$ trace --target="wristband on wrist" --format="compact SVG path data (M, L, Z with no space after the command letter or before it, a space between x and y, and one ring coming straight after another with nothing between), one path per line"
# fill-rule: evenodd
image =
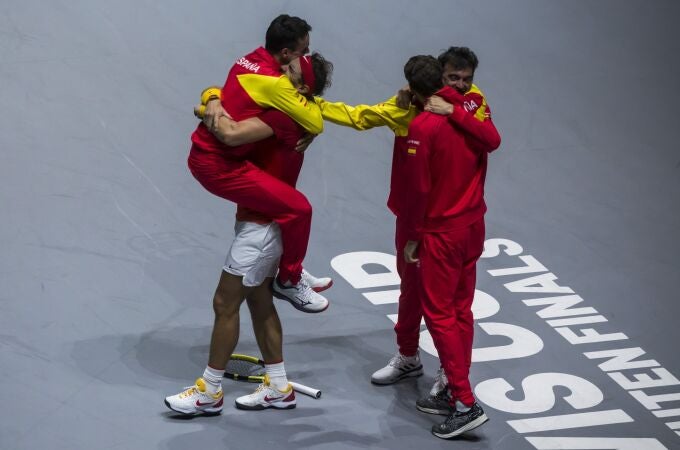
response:
M216 86L212 86L205 89L201 94L201 105L207 105L208 102L214 99L221 100L221 89Z

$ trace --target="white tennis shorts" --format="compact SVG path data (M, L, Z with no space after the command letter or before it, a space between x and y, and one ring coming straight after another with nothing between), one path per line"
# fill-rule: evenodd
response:
M249 287L261 285L267 277L272 277L276 275L280 257L282 253L282 240L279 226L274 222L267 224L237 221L235 225L235 237L226 258L223 270L231 274L243 277L243 285Z

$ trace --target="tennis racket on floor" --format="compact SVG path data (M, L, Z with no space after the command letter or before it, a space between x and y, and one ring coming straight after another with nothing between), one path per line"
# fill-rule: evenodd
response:
M240 354L232 354L226 365L224 377L233 379L237 381L241 381L257 383L263 383L265 374L265 365L264 361L256 357ZM318 399L321 395L321 391L301 384L289 381L295 391L312 397Z

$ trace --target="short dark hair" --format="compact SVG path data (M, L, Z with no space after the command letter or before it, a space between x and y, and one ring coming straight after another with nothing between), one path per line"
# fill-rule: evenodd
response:
M439 55L438 60L442 66L449 65L451 66L456 70L472 69L473 74L478 66L478 59L474 52L467 47L457 47L453 46Z
M327 60L318 52L314 52L311 56L311 62L315 80L315 88L312 94L318 96L322 95L326 88L330 87L331 83L331 78L333 70L333 63Z
M404 67L404 74L409 84L411 90L425 97L429 97L443 87L443 83L442 79L443 73L442 65L433 56L425 55L418 55L410 58Z
M305 20L295 16L290 16L286 14L282 14L275 18L271 23L266 32L265 49L272 53L276 53L285 48L291 49L295 49L299 41L309 34L312 28Z

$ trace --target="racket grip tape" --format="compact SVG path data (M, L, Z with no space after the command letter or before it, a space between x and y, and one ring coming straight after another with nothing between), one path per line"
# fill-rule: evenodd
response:
M320 398L322 393L320 390L309 387L295 382L289 381L295 391L309 396L318 399Z

